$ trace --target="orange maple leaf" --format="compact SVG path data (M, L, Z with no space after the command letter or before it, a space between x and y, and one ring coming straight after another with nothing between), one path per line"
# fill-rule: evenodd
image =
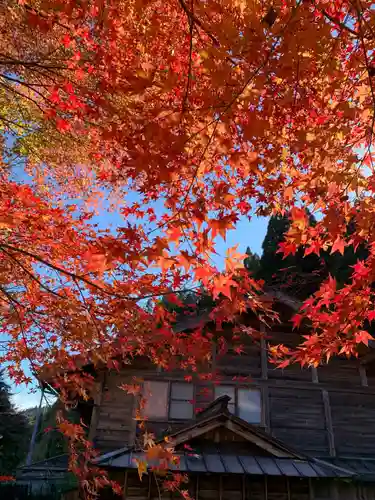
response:
M338 236L334 243L331 250L331 254L337 251L341 253L343 256L345 249L345 242L339 237Z

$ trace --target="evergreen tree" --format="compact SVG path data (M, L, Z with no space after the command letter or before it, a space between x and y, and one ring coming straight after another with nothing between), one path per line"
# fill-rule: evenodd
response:
M302 248L297 251L295 255L289 255L284 259L282 253L278 252L279 244L283 241L290 226L290 221L288 215L282 216L278 215L271 218L268 224L267 232L262 245L263 252L259 262L259 265L256 277L264 280L269 285L273 285L281 288L288 293L297 296L302 299L307 297L318 289L321 282L324 278L328 276L328 270L325 260L314 254L304 257L304 251ZM314 218L310 216L310 223L315 224Z
M248 249L249 256L244 262L246 268L254 274L256 278L264 280L267 285L273 285L282 289L286 292L303 300L316 291L322 282L329 274L336 278L339 288L349 281L353 266L358 259L365 259L367 255L367 249L361 245L355 252L353 247L346 247L343 256L339 253L321 252L318 257L315 253L304 257L304 249L300 248L295 255L288 255L285 259L279 251L279 244L283 241L290 226L290 221L288 215L282 216L278 215L270 218L262 247L263 251L260 259ZM349 223L348 228L348 234L353 233L354 229ZM309 215L311 225L315 225L315 219Z
M26 456L31 435L31 428L26 417L21 413L16 411L10 399L11 395L9 386L5 383L2 372L0 372L0 475L13 475L16 469L22 462Z
M260 258L257 254L252 252L249 247L247 247L246 252L247 256L244 261L244 265L245 267L253 276L257 276L259 272L260 268Z
M57 401L52 405L44 410L39 430L37 437L35 447L33 454L33 462L46 459L66 453L68 450L66 440L62 434L56 428L56 419L57 413L61 408L61 403ZM79 422L79 418L75 411L71 411L68 419L77 423Z

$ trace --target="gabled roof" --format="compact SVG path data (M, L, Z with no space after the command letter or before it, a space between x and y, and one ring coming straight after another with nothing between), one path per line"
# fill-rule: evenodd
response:
M252 425L230 413L227 407L230 397L225 395L218 398L199 414L196 423L177 432L169 436L168 441L169 446L175 447L188 442L196 438L201 437L210 432L220 428L225 429L233 433L244 441L275 457L286 458L294 458L301 459L303 456L269 435L258 427Z
M258 428L231 414L228 409L229 396L222 396L216 400L205 410L199 414L195 423L169 436L167 442L165 440L158 442L163 446L174 447L179 458L179 465L171 465L169 469L184 472L230 473L279 476L314 477L350 477L354 475L351 471L322 461L307 457L289 447ZM228 431L240 439L244 445L240 453L235 449L231 452L222 452L219 447L208 451L191 451L187 452L184 446L219 429ZM114 468L133 469L137 467L137 461L147 461L145 453L135 447L130 448L122 448L98 457L95 461L96 465Z

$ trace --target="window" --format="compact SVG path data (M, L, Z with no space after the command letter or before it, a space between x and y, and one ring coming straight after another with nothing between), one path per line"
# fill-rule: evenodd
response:
M254 388L250 389L244 388L236 388L235 386L225 385L215 387L215 398L225 395L228 395L231 399L228 404L228 410L232 413L246 421L253 424L260 424L262 420L261 390Z
M144 382L144 396L146 400L144 410L144 414L150 419L166 419L187 420L192 419L194 414L193 409L194 386L191 384L179 382L151 381Z

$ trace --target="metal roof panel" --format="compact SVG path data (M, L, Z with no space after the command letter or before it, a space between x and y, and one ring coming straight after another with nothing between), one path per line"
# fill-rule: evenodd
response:
M225 473L226 471L220 455L216 454L205 454L205 461L207 469L207 472L216 473Z
M276 458L275 461L282 474L289 477L300 477L300 473L296 468L294 465L292 460L288 459L286 459Z
M245 473L253 475L263 475L263 472L255 458L251 456L247 456L241 455L239 459L245 471Z
M223 454L222 453L221 458L226 469L228 473L240 474L244 474L244 470L241 464L236 455L229 455Z
M318 473L313 468L308 462L301 461L297 460L293 460L293 464L297 469L303 477L319 477Z
M270 457L255 457L260 467L263 471L265 475L278 476L282 475L282 473L278 466L276 464L274 459Z

